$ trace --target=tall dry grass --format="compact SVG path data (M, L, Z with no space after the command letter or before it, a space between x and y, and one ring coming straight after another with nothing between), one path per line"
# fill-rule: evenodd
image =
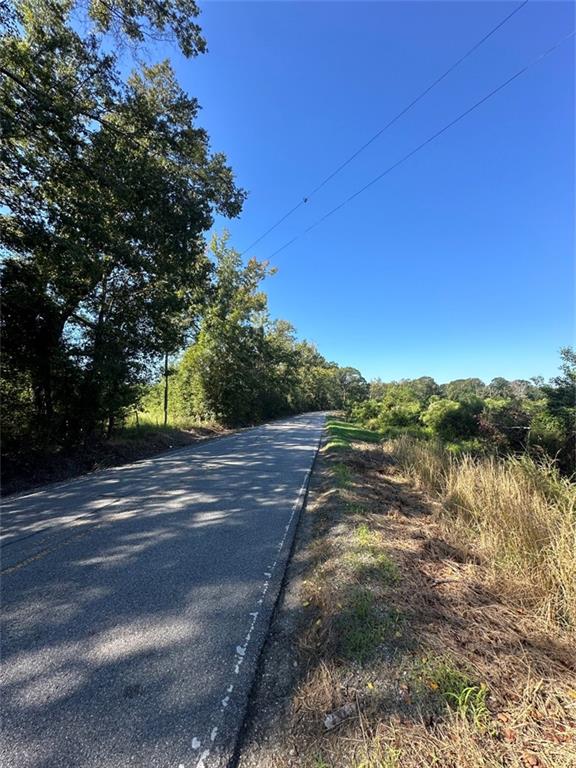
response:
M576 486L558 473L552 464L539 464L528 456L503 458L478 458L467 455L455 456L438 444L403 437L386 443L385 448L396 460L405 474L440 501L442 512L438 515L447 535L455 543L464 544L482 557L490 569L496 587L536 611L549 622L576 629Z

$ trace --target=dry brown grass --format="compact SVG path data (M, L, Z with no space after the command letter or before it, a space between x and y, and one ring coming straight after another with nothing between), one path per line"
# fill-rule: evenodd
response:
M551 464L538 464L529 457L501 459L491 458L455 457L440 446L405 437L388 443L385 448L396 460L404 472L421 487L434 494L441 501L443 514L439 515L443 530L450 541L468 546L477 554L483 557L493 585L525 606L533 609L548 622L576 627L576 486L557 472Z

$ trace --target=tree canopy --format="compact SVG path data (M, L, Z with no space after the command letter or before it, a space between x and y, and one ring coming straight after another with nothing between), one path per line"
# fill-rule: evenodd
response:
M205 299L212 266L205 253L204 233L212 226L214 212L233 217L240 213L245 194L237 185L223 154L211 152L207 132L196 124L199 104L182 91L168 62L139 67L123 82L112 54L102 52L102 34L114 27L131 39L140 40L144 23L162 32L171 29L189 54L203 50L190 19L197 14L194 3L90 3L87 8L95 28L83 37L70 22L75 3L28 0L11 5L11 15L0 43L0 125L3 137L0 159L0 241L2 249L3 373L8 408L17 391L18 408L28 414L28 430L75 439L106 419L110 424L135 397L153 355L179 347Z

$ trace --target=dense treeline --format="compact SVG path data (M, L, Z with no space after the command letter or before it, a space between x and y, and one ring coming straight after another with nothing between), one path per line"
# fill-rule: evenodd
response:
M271 320L268 313L266 294L259 289L261 280L271 272L267 264L251 260L243 267L239 254L227 246L226 238L213 237L210 249L215 265L211 297L192 345L187 349L169 377L150 389L140 404L144 411L159 418L167 401L171 422L211 421L230 426L250 423L295 412L348 407L368 396L368 384L356 369L344 368L326 361L313 345L296 339L294 327L284 320Z
M140 43L171 36L187 57L205 51L194 0L165 1L87 0L19 0L4 3L0 46L1 196L0 231L2 259L2 426L4 454L30 447L73 446L112 432L155 394L148 389L160 366L189 346L172 381L171 410L187 419L210 418L228 424L242 424L292 411L343 405L358 373L348 374L327 363L311 345L297 341L288 323L270 321L259 284L270 269L254 260L245 265L220 239L207 250L205 238L217 213L233 218L240 213L245 194L236 184L224 155L211 152L208 135L196 122L199 104L182 91L168 62L139 66L123 80L115 50L137 62Z
M114 55L105 52L109 38L135 44L149 33L172 33L189 56L205 47L194 19L198 12L192 0L177 3L114 0L84 4L70 0L22 0L7 6L0 51L1 167L2 316L4 447L22 439L75 443L103 426L111 433L119 416L136 399L155 356L178 349L205 299L212 267L206 256L203 235L212 225L214 211L236 217L244 198L223 155L211 153L206 132L195 124L199 106L180 89L168 62L139 67L123 82Z
M440 385L430 377L386 383L379 380L371 382L369 398L351 409L352 418L370 428L377 430L387 437L395 437L405 434L418 438L439 438L456 450L513 452L527 450L557 459L562 469L570 473L575 471L576 427L576 354L571 348L561 350L562 361L560 374L547 382L540 378L509 381L499 376L487 384L476 378L461 379Z

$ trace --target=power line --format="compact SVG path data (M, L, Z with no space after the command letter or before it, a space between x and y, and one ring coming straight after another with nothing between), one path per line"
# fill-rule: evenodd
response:
M244 250L241 255L245 254L249 251L301 207L307 203L312 197L368 147L403 116L473 53L510 19L526 5L529 0L524 1L519 5L486 34L462 56L397 114L393 118L343 162L295 205Z
M565 42L576 34L576 29L541 54L466 110L389 167L328 212L315 222L271 254L270 259L287 248L293 243L318 226L335 213L387 175L468 115L531 68L556 50Z

